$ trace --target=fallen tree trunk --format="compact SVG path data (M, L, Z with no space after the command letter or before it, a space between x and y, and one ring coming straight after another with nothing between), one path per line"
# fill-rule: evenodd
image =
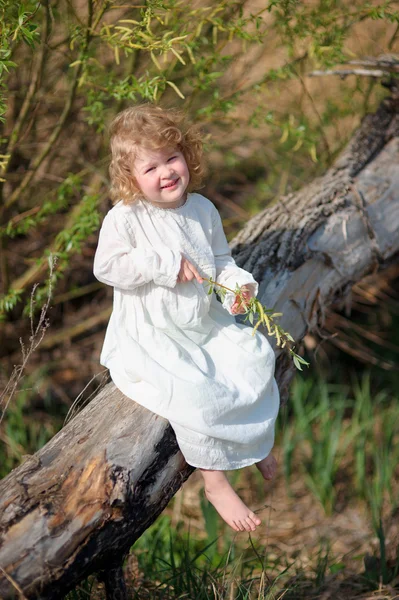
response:
M192 471L178 451L173 433L165 420L127 399L112 384L108 384L89 405L36 454L28 459L0 483L1 505L1 532L0 565L29 598L60 598L85 576L94 571L109 571L121 565L121 557L161 512ZM4 577L0 581L0 599L13 597L13 584Z
M66 426L42 449L9 474L0 484L0 598L7 599L22 591L26 598L59 599L90 573L99 571L106 584L107 598L124 598L126 594L123 583L122 562L131 545L157 517L192 470L185 462L178 449L171 429L166 422L124 396L110 383ZM397 259L399 254L399 133L398 100L393 97L384 102L376 113L367 117L345 151L326 175L297 193L283 199L251 220L231 244L238 263L253 273L260 283L260 297L262 302L283 312L282 326L298 340L322 321L324 309L348 291L353 284L369 273ZM287 355L280 353L277 363L277 378L284 395L292 378L293 370Z
M399 245L399 100L397 95L384 101L376 113L366 117L346 149L327 173L298 192L281 199L275 205L253 217L230 244L237 263L251 272L260 283L259 295L264 303L283 313L281 324L297 340L301 340L307 332L317 329L323 323L325 309L346 295L354 284L370 274L398 259ZM294 371L286 354L278 350L277 373L280 389L285 397Z

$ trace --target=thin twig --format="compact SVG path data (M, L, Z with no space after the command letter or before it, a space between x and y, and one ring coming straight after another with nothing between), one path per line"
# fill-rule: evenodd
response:
M101 388L104 387L107 382L108 378L108 369L104 369L103 371L94 375L75 399L70 407L63 423L63 427L73 419L90 401L93 396L97 395ZM101 381L93 392L81 403L81 399L83 398L83 394L90 385L98 376L101 376Z
M41 310L37 325L34 328L33 318L34 296L38 283L34 286L31 293L30 306L30 314L31 334L29 338L29 345L26 347L22 339L20 341L22 356L22 363L15 366L10 378L6 385L5 389L0 394L0 407L1 411L0 418L0 425L3 419L10 402L17 390L19 384L21 380L28 361L33 353L41 343L49 326L49 322L47 315L50 305L52 290L53 278L56 261L54 257L50 256L49 261L49 284L47 298Z
M388 50L391 50L395 41L396 38L399 32L399 22L387 46Z
M331 152L328 140L324 132L325 127L323 121L322 117L316 105L312 96L307 88L304 80L300 73L295 71L303 90L310 102L314 112L315 113L320 125L319 131L321 138L323 141L328 158L329 160L331 157Z
M399 72L399 55L386 54L384 55L380 55L374 58L356 59L348 61L345 64L361 66L370 67L379 67L388 71Z
M329 319L331 322L330 327L334 326L336 328L337 324L342 327L351 331L357 332L359 335L376 344L389 349L395 352L399 353L399 346L383 338L379 335L361 326L337 313L331 312L329 315Z
M5 577L18 592L20 594L21 598L20 600L28 600L26 596L24 594L22 590L16 581L0 566L0 570L4 575Z
M333 344L348 354L363 362L378 366L386 370L393 370L396 366L394 362L382 359L365 349L364 345L357 344L356 347L352 337L346 334L341 330L339 336L331 336L331 343ZM326 321L325 328L329 331L329 325Z

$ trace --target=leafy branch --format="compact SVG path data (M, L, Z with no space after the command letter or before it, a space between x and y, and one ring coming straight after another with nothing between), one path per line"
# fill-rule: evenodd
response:
M300 370L303 370L301 365L309 366L309 364L305 359L295 352L295 341L291 334L283 329L274 319L282 316L282 313L277 312L262 305L260 301L255 297L249 299L245 298L244 293L238 284L234 290L217 282L211 278L208 279L204 277L202 278L209 283L208 296L215 292L223 302L228 291L239 297L241 301L241 306L245 308L245 321L249 321L253 328L253 335L255 335L257 329L262 325L264 325L270 337L275 337L277 346L283 348L287 349L293 360L295 367Z
M52 284L54 289L58 280L62 277L69 264L70 257L74 254L80 253L88 237L98 229L100 219L98 205L104 197L95 189L97 184L93 183L93 193L85 194L80 202L74 206L68 215L63 229L58 233L50 247L46 249L41 257L37 258L32 266L12 282L8 291L4 296L0 296L0 321L5 319L5 313L10 311L22 300L24 291L29 284L40 277L45 269L50 256L57 259L57 269L52 274ZM36 305L40 306L47 295L48 281L41 286L36 284L34 293ZM77 178L71 178L63 190L62 201L68 201L68 193L79 183ZM25 313L29 312L29 305L25 306Z
M33 49L38 39L38 25L32 21L40 7L40 3L30 1L22 3L11 2L7 0L0 1L0 21L1 25L0 30L0 122L4 122L7 108L6 99L6 78L10 71L18 66L12 59L12 54L15 47L21 40Z

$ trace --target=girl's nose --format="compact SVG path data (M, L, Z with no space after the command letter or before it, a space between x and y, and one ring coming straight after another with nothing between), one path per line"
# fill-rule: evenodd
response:
M166 177L170 177L170 175L174 173L173 165L167 164L165 165L164 166L162 172L162 176Z

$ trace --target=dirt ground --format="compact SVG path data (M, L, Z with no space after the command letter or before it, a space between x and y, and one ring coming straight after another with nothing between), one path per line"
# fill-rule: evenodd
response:
M281 594L285 595L283 589L295 587L296 591L290 598L317 598L321 600L382 599L399 599L399 574L387 587L381 583L374 591L365 581L365 563L368 570L378 565L379 541L372 527L371 519L366 506L360 501L353 502L350 498L350 481L340 481L337 508L331 516L327 516L319 503L299 478L287 487L281 470L274 482L265 485L254 468L248 468L243 471L235 488L246 502L257 511L262 520L262 525L252 537L256 547L262 551L270 578L274 579L290 564L287 575L282 579ZM203 494L202 478L199 472L195 472L178 493L167 511L175 524L183 519L193 536L204 536L204 521L200 505ZM399 545L399 514L394 514L385 524L387 559L390 567L397 563L397 552ZM248 534L230 532L232 542L241 548L249 547ZM227 528L220 522L221 538L225 536ZM276 457L281 461L281 449L276 448ZM276 593L276 599L283 596ZM318 586L321 577L323 582Z

